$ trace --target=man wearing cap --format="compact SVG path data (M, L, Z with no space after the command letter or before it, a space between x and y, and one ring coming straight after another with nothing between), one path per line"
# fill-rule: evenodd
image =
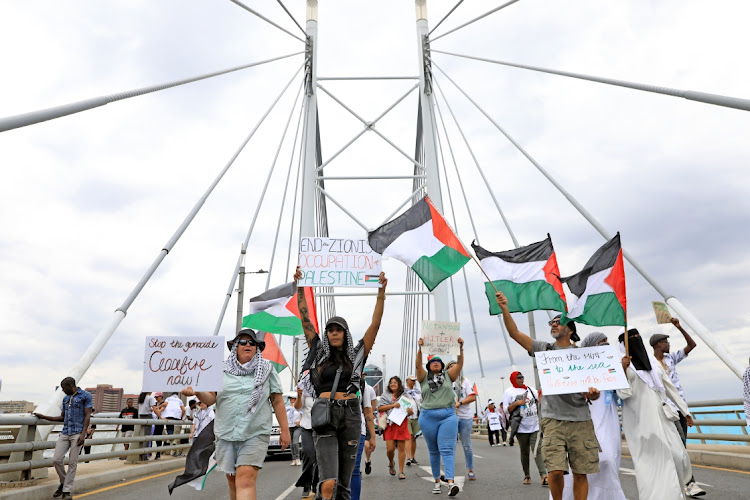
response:
M599 472L598 443L587 402L598 399L601 393L595 388L590 386L588 392L584 393L553 395L546 395L542 398L541 411L541 429L544 435L542 446L544 461L549 477L550 492L553 500L562 500L564 484L564 474L570 468L573 474L575 500L585 500L588 495L588 483L586 474ZM571 341L579 341L574 322L569 321L564 325L560 323L561 315L556 316L549 323L551 336L555 339L554 343L534 340L519 330L508 309L507 298L500 292L496 292L496 300L502 312L503 320L510 336L533 356L534 352L575 348Z
M682 334L687 344L684 348L670 353L669 335L660 333L652 335L649 341L654 353L654 356L668 376L673 384L676 388L682 400L686 401L676 369L676 365L685 359L688 355L697 345L691 337L681 326L678 318L671 318L671 322ZM684 445L686 446L687 424L686 416L668 398L667 402L679 413L679 420L675 422L676 427ZM706 495L705 491L697 485L693 476L686 486L686 494L692 497Z
M421 390L416 386L417 378L414 374L407 376L405 394L415 402L415 407L412 415L408 416L409 431L411 436L410 440L406 442L406 453L407 457L406 462L406 466L419 465L415 457L417 445L417 439L420 433L420 429L418 420L422 397Z

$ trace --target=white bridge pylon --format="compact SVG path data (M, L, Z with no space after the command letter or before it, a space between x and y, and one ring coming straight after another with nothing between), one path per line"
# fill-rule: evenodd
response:
M294 255L299 236L328 235L328 207L333 204L364 230L370 230L391 219L427 193L453 225L457 227L454 205L458 188L471 218L471 212L463 181L470 174L452 161L459 186L448 184L448 159L454 155L444 120L453 119L499 215L515 246L520 245L474 152L439 84L452 85L498 129L498 140L504 136L581 214L607 240L612 233L590 213L545 169L433 59L430 43L517 3L513 0L434 38L428 24L426 0L415 0L417 66L413 75L358 77L347 75L318 78L318 0L307 0L305 29L298 25L290 31L272 24L304 44L298 52L195 77L142 88L0 119L0 132L31 125L101 106L236 71L245 70L304 54L299 70L291 77L260 120L224 166L184 220L160 251L139 282L67 374L80 380L124 319L131 305L170 252L243 149L289 89L302 85L301 109L292 108L289 119L299 112L297 157L301 182L290 182L294 152L290 163L288 183L295 186L294 202L299 199L298 216L299 234L293 238L294 221L290 233L288 255ZM468 279L465 271L428 294L414 275L407 273L405 290L388 293L405 296L401 375L410 372L421 318L458 320L454 285L463 278L480 369L484 373ZM327 180L332 184L338 181L376 181L411 182L410 195L393 200L393 210L382 220L362 220L362 215L336 196L335 190L326 185ZM328 166L367 134L378 137L384 147L399 153L410 170L397 175L380 175L376 172L330 176ZM405 80L413 83L390 106L374 117L361 117L345 99L328 87L326 81L352 81ZM326 158L322 158L318 95L340 106L360 123L345 145ZM737 376L741 377L743 368L686 307L660 284L626 250L625 257L690 327ZM392 137L378 129L378 125L392 110L414 98L418 92L417 139L414 153L407 152ZM749 110L745 99L624 82L632 89L686 98L708 104ZM335 312L333 297L353 295L329 290L317 290L324 316ZM619 85L613 80L527 66L515 66L532 71L545 71L565 77L581 78L607 85ZM238 255L236 266L231 271L230 284L215 332L219 329L241 268L242 256ZM260 200L242 248L249 248L264 194ZM40 407L42 413L52 411L61 401L62 393L58 390L47 404ZM510 359L513 363L507 336L500 323L498 334L504 338ZM260 15L240 2L231 0L253 15ZM529 313L529 329L534 333L534 315ZM474 57L439 51L446 57ZM457 4L437 25L442 24L456 10ZM495 60L473 58L492 64L506 64ZM472 218L471 223L475 240L479 238ZM290 260L281 274L289 276ZM484 302L479 302L476 310L485 310ZM277 274L274 284L283 278Z

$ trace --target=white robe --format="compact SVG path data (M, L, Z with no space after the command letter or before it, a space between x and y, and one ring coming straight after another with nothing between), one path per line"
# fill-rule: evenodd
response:
M640 500L684 500L684 485L690 480L692 473L689 457L673 421L668 419L661 407L668 397L685 416L689 415L689 410L665 372L654 366L652 371L659 376L665 389L664 394L653 390L636 374L631 365L626 374L631 388L616 391L623 400L622 423L630 453L633 459Z
M621 435L619 418L615 398L612 391L602 391L601 397L593 402L590 407L591 415L596 435L602 451L599 452L599 466L600 472L587 475L589 487L588 500L626 500L619 478L619 471L621 459ZM563 494L563 500L574 500L572 473L564 476L565 483ZM610 392L611 399L608 403L607 392Z

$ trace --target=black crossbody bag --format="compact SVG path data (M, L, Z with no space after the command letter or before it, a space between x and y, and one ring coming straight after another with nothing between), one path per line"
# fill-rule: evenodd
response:
M316 430L323 428L331 423L331 410L336 392L341 373L343 369L343 365L339 365L336 372L329 399L321 398L317 398L313 404L311 411L311 427Z

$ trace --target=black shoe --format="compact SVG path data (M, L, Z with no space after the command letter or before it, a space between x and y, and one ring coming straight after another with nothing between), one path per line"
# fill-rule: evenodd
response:
M419 462L414 458L412 459L411 460L411 464L414 465L419 465Z
M366 462L365 465L365 474L369 475L371 472L372 471L371 462Z
M58 498L62 496L63 494L63 490L62 492L63 486L62 482L52 496L55 498Z
M156 453L156 455L154 459L155 460L159 460L161 457L161 453Z
M412 464L411 459L407 459L405 465L407 466L411 466Z
M62 495L62 500L72 500L73 498L71 493L69 492L63 492Z
M455 483L450 483L449 488L449 497L453 497L457 495L460 491L458 485L454 484Z

